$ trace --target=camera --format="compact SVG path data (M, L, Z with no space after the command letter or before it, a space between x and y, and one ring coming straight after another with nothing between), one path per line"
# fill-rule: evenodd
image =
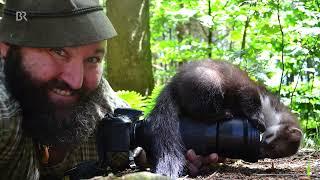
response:
M260 136L259 130L252 125L247 119L239 118L234 118L214 123L207 121L201 121L185 117L181 117L179 123L180 133L186 149L194 149L197 154L202 155L206 155L214 152L219 154L219 156L240 159L250 162L257 162L259 158ZM139 120L142 115L142 111L128 108L117 108L113 114L108 113L99 124L98 128L97 141L98 152L100 161L108 162L107 153L110 152L127 152L137 147L142 147L147 153L150 153L150 146L152 142L153 135L150 126L151 121L147 119L145 120Z

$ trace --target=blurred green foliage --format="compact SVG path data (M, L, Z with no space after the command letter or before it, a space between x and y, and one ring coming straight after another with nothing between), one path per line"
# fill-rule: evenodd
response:
M177 69L185 62L207 58L228 60L247 71L252 78L266 85L272 91L280 96L283 102L291 108L299 117L301 125L306 133L306 139L312 138L316 144L320 142L319 130L320 124L320 37L320 2L316 0L295 0L291 1L275 0L151 0L150 14L151 46L153 61L153 69L156 83L163 85L174 75ZM137 101L133 105L148 112L154 103L156 92L149 97L142 97L133 93L125 100Z
M129 104L131 108L142 110L144 113L143 117L147 117L154 107L156 103L156 100L161 91L164 86L165 85L157 85L149 96L145 97L138 93L134 91L117 91L118 96L124 100Z

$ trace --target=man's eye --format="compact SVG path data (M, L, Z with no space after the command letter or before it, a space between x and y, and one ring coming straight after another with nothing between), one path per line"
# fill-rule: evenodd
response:
M60 56L66 57L67 54L63 49L59 48L54 48L50 49L50 51Z
M87 59L87 62L97 64L95 63L100 63L101 62L101 58L97 57L91 57Z

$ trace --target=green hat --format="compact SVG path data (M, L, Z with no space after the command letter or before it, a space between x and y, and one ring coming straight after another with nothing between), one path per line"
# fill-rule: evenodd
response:
M3 17L0 23L0 41L20 46L35 47L58 47L77 46L96 42L111 38L117 34L111 23L104 13L103 8L99 4L99 0L7 0L3 13Z

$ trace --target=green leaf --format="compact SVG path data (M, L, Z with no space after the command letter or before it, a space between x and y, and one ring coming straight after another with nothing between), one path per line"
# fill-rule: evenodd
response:
M238 41L242 39L242 33L238 31L232 31L231 33L231 37L230 35L231 39L229 40L234 41Z
M120 98L127 102L130 106L132 108L142 110L145 105L145 98L140 94L134 91L129 91L121 90L116 92Z

